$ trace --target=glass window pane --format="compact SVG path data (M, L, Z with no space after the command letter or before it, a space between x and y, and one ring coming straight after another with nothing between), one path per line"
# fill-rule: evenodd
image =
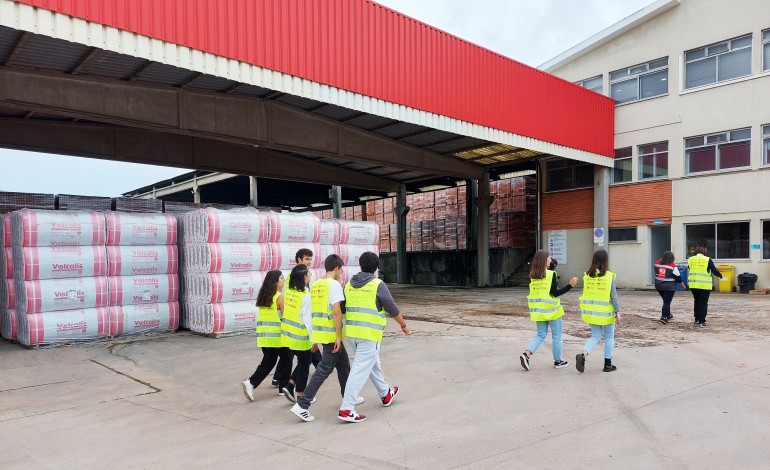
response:
M733 39L731 42L731 49L734 49L749 46L751 45L752 37L751 35L750 35L739 38Z
M770 30L766 30L764 31L763 32L763 41L770 41Z
M546 170L549 170L557 168L561 168L565 167L566 160L562 159L558 159L560 160L553 160L546 162Z
M639 172L639 180L645 179L654 178L654 163L655 155L644 155L639 158L640 165Z
M662 177L668 175L668 152L664 152L656 155L655 160L655 177Z
M686 88L691 88L705 85L716 82L716 57L712 57L700 60L696 62L687 63L686 68Z
M697 247L705 247L709 254L713 255L715 248L716 229L715 224L711 223L712 224L706 224L686 225L685 228L686 235L687 255L688 258L695 255Z
M746 48L720 55L718 58L718 81L722 81L749 75L751 74L751 48Z
M650 70L662 67L664 67L668 65L668 57L658 59L650 62L649 66Z
M728 51L729 49L728 45L725 41L725 43L718 44L711 46L707 48L707 55L712 55L717 54Z
M614 168L611 174L611 182L613 183L630 182L632 179L632 158L625 158L623 159L616 159L614 163Z
M647 64L643 64L643 65L632 67L629 71L629 75L633 75L645 72L649 69Z
M724 144L719 147L719 163L720 169L747 167L750 165L750 141L732 144Z
M593 89L598 87L601 88L602 84L602 78L603 77L600 76L592 78L585 80L584 79L583 86L586 88Z
M611 84L611 96L616 102L621 103L638 100L638 78L633 78L620 82Z
M641 85L641 98L647 98L668 93L668 83L667 79L668 75L668 70L663 70L658 72L653 73L640 77Z
M770 125L767 125L763 126L763 134L766 135L770 135Z
M562 169L552 170L548 172L548 182L547 189L550 191L555 191L575 188L574 187L573 174L573 168L564 168Z
M712 171L716 169L715 162L715 149L713 146L700 149L687 151L687 166L686 173L694 173L706 171Z
M770 164L770 139L764 139L763 144L763 164Z
M693 147L697 147L703 145L704 141L703 135L698 137L694 137L685 139L685 147L688 148Z
M727 133L721 133L719 134L714 134L706 137L706 143L709 144L714 144L722 142L726 142L728 141L728 137Z
M743 129L732 131L730 133L730 141L746 140L751 138L751 128L747 129Z
M627 148L617 149L615 151L615 158L618 159L623 158L627 158L632 156L632 151L631 147L625 147Z
M705 48L701 48L699 49L693 50L686 53L686 61L690 62L688 61L699 59L705 57Z
M770 42L763 45L763 71L765 71L770 70Z
M594 181L594 170L593 165L582 165L575 168L575 188L588 187L593 187Z
M626 69L621 69L623 70L619 70L611 72L610 73L610 80L613 81L619 79L621 79L628 76L628 70Z
M637 227L624 227L622 228L609 228L608 234L609 238L609 242L637 241Z
M715 258L728 259L734 259L749 258L749 222L740 222L738 223L721 223L717 224L716 249Z
M762 222L762 240L763 244L762 253L762 259L766 260L770 259L770 221L766 220Z

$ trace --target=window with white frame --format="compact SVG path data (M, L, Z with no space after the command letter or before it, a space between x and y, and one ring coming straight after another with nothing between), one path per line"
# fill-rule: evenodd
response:
M766 165L770 164L770 125L765 125L762 127L763 131L763 164Z
M578 85L596 92L599 93L603 93L603 79L602 75L597 76L576 82L574 82Z
M685 88L687 89L724 81L746 76L751 74L752 34L740 37L685 52Z
M630 102L661 95L668 93L668 57L666 57L630 67L610 72L610 95L618 104Z
M616 149L615 152L614 167L611 173L611 183L619 183L632 181L632 151L631 147L626 147L628 148Z
M745 167L750 167L750 150L751 128L745 128L712 134L685 138L685 173L688 174Z
M638 146L639 172L639 180L664 177L668 175L668 142L661 142L657 143Z
M762 31L763 55L763 71L767 71L770 70L770 29Z
M749 239L750 222L727 222L721 223L685 224L685 231L687 251L687 257L695 256L697 247L706 247L710 257L717 259L749 259Z

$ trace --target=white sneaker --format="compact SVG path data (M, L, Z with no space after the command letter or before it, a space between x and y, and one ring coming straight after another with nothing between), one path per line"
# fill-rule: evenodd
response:
M291 409L291 412L302 420L306 422L310 422L314 420L314 416L310 415L308 410L301 408L299 404L295 404Z
M316 402L317 398L315 396L311 401L310 403L313 404Z
M365 401L364 397L360 396L357 399L355 404L358 405L363 404Z
M254 401L254 397L253 392L254 392L254 388L250 382L250 380L246 379L242 384L243 393L247 398L248 399L253 402Z

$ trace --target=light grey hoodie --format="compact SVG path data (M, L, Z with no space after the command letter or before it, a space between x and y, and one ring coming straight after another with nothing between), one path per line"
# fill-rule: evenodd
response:
M384 309L390 317L395 317L399 314L399 310L394 300L390 291L385 282L381 282L378 287L376 304L378 310ZM375 279L375 275L371 273L361 272L354 275L350 280L351 287L359 288L365 285L369 282Z

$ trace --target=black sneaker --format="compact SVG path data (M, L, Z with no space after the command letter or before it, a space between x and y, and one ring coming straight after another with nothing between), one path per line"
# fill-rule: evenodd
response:
M520 361L521 365L525 370L529 371L530 369L530 365L529 358L525 352L520 355Z
M584 371L585 363L585 357L583 353L581 353L576 355L576 369L581 373L585 372Z
M275 379L272 379L271 383L272 387L278 387L279 385L279 380Z
M563 368L565 368L569 366L569 364L567 361L559 360L558 361L554 361L554 368L558 369Z
M674 317L671 313L669 316L668 314L667 320L669 321L673 320Z
M294 393L295 388L293 384L289 383L284 387L281 390L283 394L287 399L288 400L293 403L296 403L296 397Z
M605 365L603 369L603 372L611 372L617 370L617 368L616 366L611 364L612 365Z
M665 324L664 325L668 323L668 318L666 317L662 317L658 320L661 324Z
M701 322L697 325L701 328L705 328L706 327L706 323L705 322Z

